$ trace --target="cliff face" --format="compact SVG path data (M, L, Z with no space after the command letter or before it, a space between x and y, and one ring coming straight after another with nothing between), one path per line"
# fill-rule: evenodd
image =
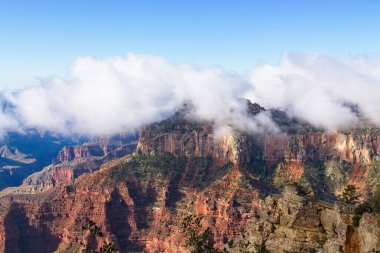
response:
M67 146L62 149L58 154L57 159L60 162L79 161L83 158L94 156L104 156L105 154L104 150L98 145L82 145L80 146Z
M335 158L353 163L369 163L375 160L380 160L380 150L379 135L376 133L340 133L328 134L320 132L321 133L295 134L281 137L279 136L268 136L261 138L260 143L261 149L263 153L261 159L270 162L275 162L282 158L283 158L287 161L297 161L314 160L327 161Z
M110 137L96 138L89 142L85 143L81 145L73 146L66 146L61 149L58 154L56 160L55 158L55 163L80 162L86 161L90 157L103 157L115 152L116 151L121 149L127 145L132 147L137 139L137 135L120 134Z
M158 124L144 128L140 133L138 148L143 154L154 154L160 152L167 152L172 154L177 157L184 157L188 158L199 157L212 157L217 162L222 165L229 163L241 164L250 162L253 149L253 142L246 136L236 132L227 134L219 138L214 138L212 126L205 124L194 125L190 124L183 123L172 126L173 125Z
M190 214L204 215L204 224L212 229L216 246L222 248L232 238L235 242L227 250L239 252L243 246L254 252L260 252L258 247L264 247L272 252L364 252L379 251L379 214L364 213L357 228L352 223L352 208L338 205L318 199L333 199L347 183L356 184L365 198L378 188L380 175L377 164L379 156L378 134L375 130L328 134L315 130L294 132L280 135L259 135L251 136L234 131L216 138L211 122L195 123L180 119L171 119L142 129L136 151L132 154L119 149L105 152L103 147L94 152L89 146L64 148L57 159L64 162L47 167L25 180L23 186L0 193L0 250L7 252L79 252L81 240L88 240L82 233L82 227L89 218L102 227L106 237L100 240L112 241L121 252L141 251L156 252L188 252L184 245L184 239L179 226L184 217ZM307 197L300 197L293 188L286 186L294 182L309 187L312 193ZM254 107L258 112L263 109ZM97 158L96 154L104 155Z
M180 124L173 126L162 125L161 124L145 127L141 132L138 147L143 153L147 154L159 152L168 152L178 157L213 157L223 163L232 162L238 164L243 164L250 163L252 159L258 159L264 161L268 164L274 164L281 160L289 162L303 162L309 160L327 161L337 159L356 164L360 163L365 164L380 160L380 135L376 133L337 133L329 134L321 132L312 132L303 134L273 135L269 135L250 137L236 132L217 138L213 135L213 131L211 125L198 125L194 126L186 124Z
M182 122L175 124L157 124L144 128L140 133L140 138L138 146L138 150L146 155L161 152L168 152L177 157L211 157L220 165L232 163L242 167L251 168L254 174L276 181L278 177L287 183L297 182L305 177L311 187L318 188L325 185L327 189L322 194L332 197L340 192L348 183L356 185L363 195L370 195L378 188L380 172L375 168L380 159L380 135L376 130L330 133L317 131L289 134L248 136L237 132L233 132L218 138L214 136L212 126L208 124L187 124ZM257 161L263 166L258 166Z

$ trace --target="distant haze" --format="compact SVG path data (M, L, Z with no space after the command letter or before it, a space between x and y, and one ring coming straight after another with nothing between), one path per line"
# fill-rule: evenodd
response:
M352 126L358 122L357 115L346 104L357 105L362 113L376 125L380 125L380 57L362 57L341 59L319 54L299 54L285 53L279 65L260 65L252 69L249 76L238 75L219 68L198 67L186 64L174 64L160 57L130 54L124 57L116 57L101 59L89 57L79 58L74 62L65 76L46 80L38 86L24 89L17 92L3 91L2 98L13 106L4 106L0 114L0 130L4 134L8 131L21 130L27 128L35 128L66 134L99 135L108 135L124 131L133 131L144 125L163 119L172 113L184 101L190 100L195 106L194 117L201 120L212 120L222 126L226 123L248 131L262 131L262 128L276 128L265 113L252 120L246 116L244 105L239 98L247 98L267 108L275 107L284 108L290 115L304 119L316 126L325 128L332 131L342 127Z

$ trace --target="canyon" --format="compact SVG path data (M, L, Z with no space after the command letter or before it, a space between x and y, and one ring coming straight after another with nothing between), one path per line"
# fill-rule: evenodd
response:
M51 161L56 158L57 154L61 148L67 145L81 144L80 138L74 137L66 138L56 134L46 132L44 133L40 132L35 129L28 129L23 131L6 133L8 135L0 137L0 190L9 187L20 185L25 178L53 162Z
M52 164L26 178L21 186L5 189L0 194L0 251L5 252L81 252L81 241L89 242L89 238L81 227L90 219L103 229L104 237L92 243L99 247L105 241L114 243L119 252L188 252L180 225L185 217L192 215L203 217L203 226L211 228L215 247L230 252L285 252L380 252L380 214L375 212L365 212L360 215L358 224L354 224L355 206L339 203L338 198L347 185L354 185L359 193L361 202L370 201L380 188L380 131L372 126L329 133L287 117L279 110L268 111L256 104L248 103L249 114L253 117L263 112L270 113L282 132L277 134L249 134L233 129L221 135L215 135L215 125L211 122L199 122L188 118L182 110L167 119L140 129L138 143L116 145L97 145L89 144L63 148ZM302 195L296 187L302 187L307 193Z

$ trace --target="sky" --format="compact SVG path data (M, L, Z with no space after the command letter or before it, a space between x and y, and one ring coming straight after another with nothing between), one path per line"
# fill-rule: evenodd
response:
M16 0L0 0L0 88L15 89L37 85L44 79L65 74L72 63L79 57L92 56L99 58L106 58L116 56L124 56L129 53L160 56L176 63L187 63L202 66L218 66L233 72L244 74L258 64L265 62L275 64L281 62L284 52L312 53L316 52L341 57L348 57L378 54L380 42L380 1L349 1L322 1L263 0L252 1L212 0L208 1L186 0L179 1L163 0L120 1L76 0L55 1L47 0L24 1Z

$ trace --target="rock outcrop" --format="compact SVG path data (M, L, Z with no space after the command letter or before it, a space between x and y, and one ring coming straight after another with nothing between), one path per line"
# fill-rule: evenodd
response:
M79 161L83 158L92 157L90 156L101 157L105 155L105 154L104 150L98 145L82 145L78 146L69 146L63 147L63 148L58 154L57 158L57 162L61 162L60 163L64 162L75 161Z
M268 196L262 203L262 207L255 218L249 220L242 237L234 242L232 246L227 248L231 252L241 252L245 246L249 252L261 252L258 250L264 248L270 252L324 252L328 253L343 252L378 252L380 248L379 224L380 220L380 215L375 213L365 213L360 220L359 226L355 227L352 222L354 214L353 209L349 206L343 206L315 199L299 196L294 187L286 187L282 195Z

